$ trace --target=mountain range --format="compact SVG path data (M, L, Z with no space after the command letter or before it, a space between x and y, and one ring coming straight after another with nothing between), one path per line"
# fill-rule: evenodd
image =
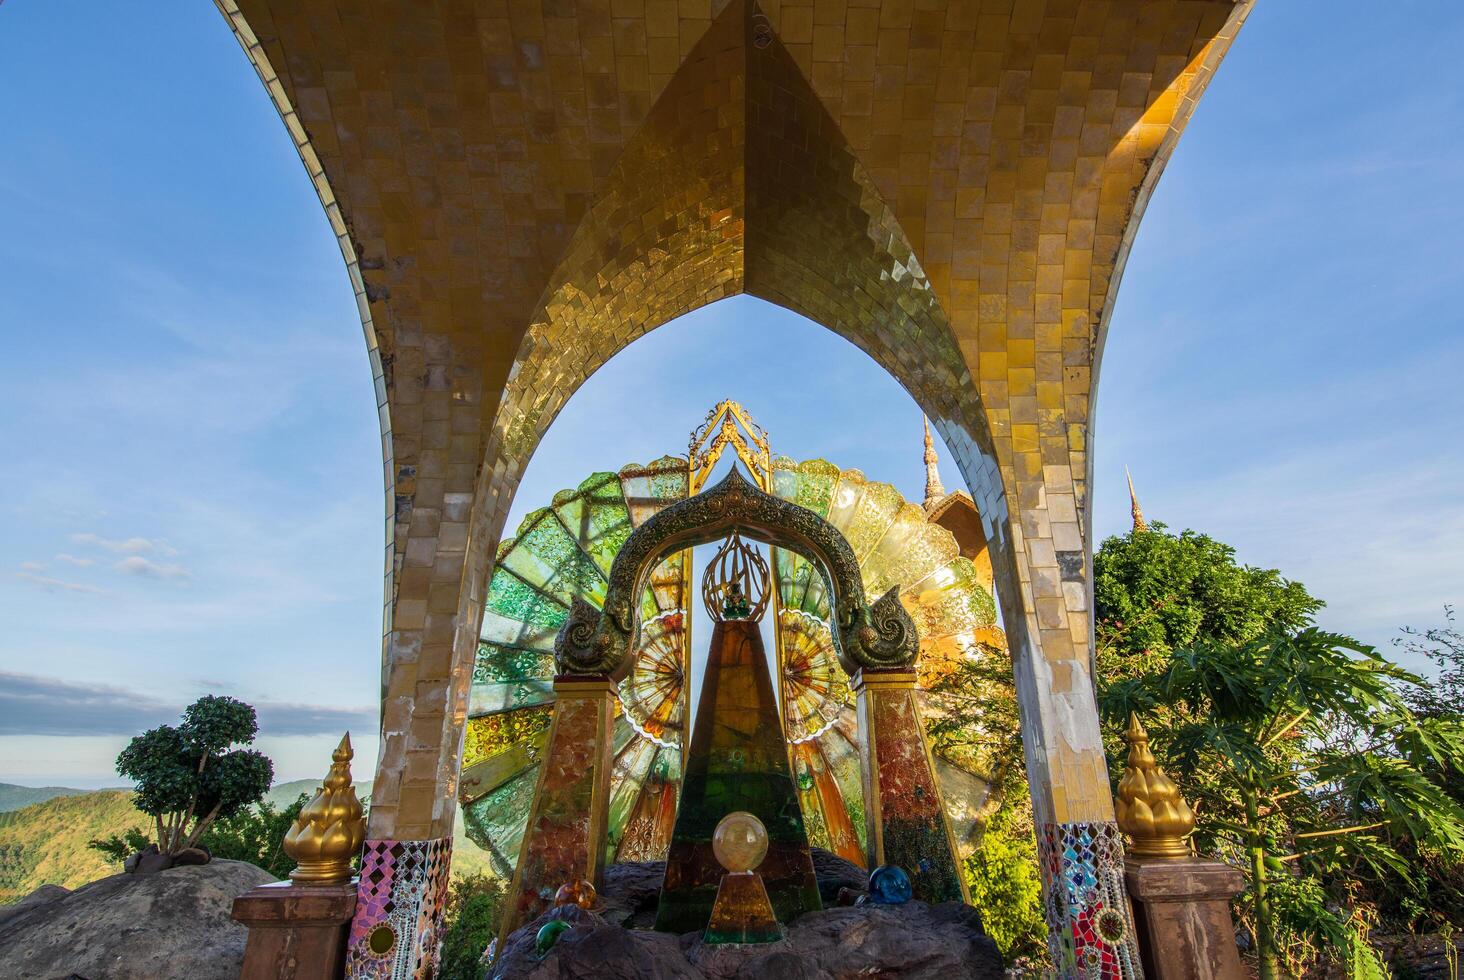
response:
M88 842L135 827L147 831L153 826L153 819L134 808L130 788L91 791L62 787L29 787L0 782L0 904L13 903L43 884L57 884L71 889L122 870L119 866L87 846ZM453 873L462 874L488 870L487 857L465 837L460 814L454 832ZM287 806L302 794L313 795L321 784L319 780L297 780L274 785L264 798L278 809ZM357 784L357 794L364 799L369 798L372 782Z

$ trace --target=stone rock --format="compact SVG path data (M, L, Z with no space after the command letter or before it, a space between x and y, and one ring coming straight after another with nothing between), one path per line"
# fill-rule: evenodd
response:
M650 928L654 921L665 868L664 861L649 862L622 862L605 867L600 892L603 907L597 910L608 922L628 928Z
M650 928L654 921L665 869L664 861L615 863L605 868L600 893L603 905L598 911L609 922L631 928ZM812 854L815 874L824 907L836 906L840 888L847 888L861 892L868 889L868 874L860 867L825 850L813 847Z
M15 903L7 906L0 906L0 924L29 907L54 901L70 894L71 890L59 885L49 884L44 884Z
M994 943L981 932L980 918L974 909L956 902L932 906L913 900L903 905L834 908L802 915L789 926L784 941L756 946L706 946L697 932L678 936L641 929L626 929L593 912L571 907L550 912L511 935L492 973L493 980L575 980L592 978L636 980L855 980L861 978L901 978L905 980L999 980L1004 970ZM541 960L534 951L534 936L551 916L565 918L573 926Z
M869 875L863 868L832 853L818 848L812 849L813 862L821 898L826 908L837 905L839 892L843 888L864 892L868 890Z
M178 867L152 874L119 874L93 882L57 899L24 907L0 923L0 976L12 980L48 980L72 975L93 980L234 980L239 976L246 938L246 928L229 918L234 898L273 879L266 871L242 862L219 860L203 865Z

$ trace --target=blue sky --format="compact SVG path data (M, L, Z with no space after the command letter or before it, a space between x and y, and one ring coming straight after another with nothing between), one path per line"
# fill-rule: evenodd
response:
M369 368L341 258L284 129L213 6L173 0L131 7L124 38L96 0L11 0L0 8L0 309L0 437L10 470L0 508L8 528L0 572L0 781L104 785L126 733L169 719L185 701L214 690L261 705L266 746L285 779L319 775L342 727L356 730L361 778L370 770L379 660L381 477ZM1128 266L1106 349L1097 413L1095 517L1099 538L1127 527L1126 463L1151 518L1204 530L1235 545L1244 561L1280 568L1329 602L1322 623L1385 645L1399 625L1437 623L1444 603L1464 600L1464 455L1458 443L1464 339L1458 303L1464 264L1464 96L1452 67L1464 42L1464 11L1448 3L1348 4L1262 0L1192 122L1150 206ZM721 396L743 400L789 456L821 455L920 494L919 411L865 355L812 323L745 298L700 311L632 346L591 379L555 424L529 469L511 521L589 472L684 449L687 432Z

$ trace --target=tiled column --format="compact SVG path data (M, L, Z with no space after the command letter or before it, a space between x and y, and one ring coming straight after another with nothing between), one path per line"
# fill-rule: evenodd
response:
M856 694L870 867L886 864L900 866L910 877L914 897L926 902L969 901L934 775L931 758L914 700L917 676L913 670L865 671L855 674L850 684Z
M447 893L452 842L450 837L428 841L367 840L363 853L355 907L348 940L345 975L350 980L428 980L436 974L436 953L441 937L441 916Z
M548 908L559 885L584 879L599 886L605 847L614 691L609 678L562 675L554 683L556 700L532 806L500 932L500 949L507 935Z

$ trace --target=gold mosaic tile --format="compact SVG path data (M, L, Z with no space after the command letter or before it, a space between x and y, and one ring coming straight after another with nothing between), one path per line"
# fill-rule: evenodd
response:
M450 834L467 686L490 563L514 489L542 432L585 377L627 343L679 314L743 290L800 311L858 344L912 391L952 450L986 522L1027 724L1043 729L1032 771L1039 820L1110 820L1111 804L1088 693L1089 406L1116 282L1153 183L1250 4L1218 0L777 0L749 9L742 0L217 0L284 118L338 237L357 296L377 384L388 497L382 748L370 837L425 840Z

